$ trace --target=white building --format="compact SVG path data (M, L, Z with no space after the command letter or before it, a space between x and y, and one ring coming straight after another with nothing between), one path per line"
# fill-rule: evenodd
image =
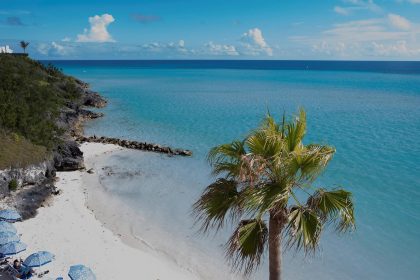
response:
M14 50L10 49L9 45L5 45L7 46L0 46L0 53L13 53L13 51Z

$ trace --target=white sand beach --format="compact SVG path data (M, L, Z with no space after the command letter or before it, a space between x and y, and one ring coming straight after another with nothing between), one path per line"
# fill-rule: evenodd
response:
M37 216L31 219L15 224L22 241L29 245L27 250L18 255L23 258L30 254L39 250L46 250L55 254L55 260L36 271L42 271L49 270L49 273L44 277L54 279L59 276L67 277L68 268L75 264L83 264L90 267L100 280L132 279L142 279L149 280L181 279L186 280L199 278L187 270L178 266L173 262L164 257L149 251L133 248L123 243L121 239L102 224L95 218L95 214L86 205L88 193L82 177L87 171L75 171L71 172L57 172L58 181L55 186L61 191L59 195L52 197L47 206L39 209ZM90 162L94 161L95 157L121 148L116 146L93 143L87 143L82 145L88 170Z

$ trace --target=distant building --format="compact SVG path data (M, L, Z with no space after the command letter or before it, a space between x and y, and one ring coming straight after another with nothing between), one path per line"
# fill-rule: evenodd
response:
M5 45L7 46L0 46L0 53L13 53L13 50L8 46L10 45Z

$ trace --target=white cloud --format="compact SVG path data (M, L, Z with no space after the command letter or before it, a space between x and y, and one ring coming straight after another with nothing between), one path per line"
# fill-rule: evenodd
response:
M60 41L65 42L70 42L71 40L71 38L69 37L65 37Z
M397 55L405 57L408 56L408 57L420 55L420 46L418 46L414 48L410 47L405 40L401 40L403 41L397 41L396 43L392 44L386 44L373 42L372 45L375 54L376 54L380 56L393 56Z
M254 29L250 29L242 35L241 40L246 50L247 54L254 55L267 54L265 55L271 56L273 55L273 51L271 47L267 44L263 36L262 31L258 28L252 28Z
M50 46L44 43L40 43L39 45L38 43L37 50L38 52L43 55L47 55L48 53L49 47Z
M107 29L110 24L115 21L114 17L109 14L104 14L100 16L96 15L92 17L89 17L90 29L85 29L83 34L77 35L77 42L115 42L115 41L110 34Z
M160 53L166 55L175 55L173 56L187 54L192 52L192 50L188 49L186 46L185 41L181 39L177 43L173 42L166 43L158 42L154 42L141 45L140 48L145 51L153 53Z
M181 40L178 41L178 43L171 42L167 44L166 48L174 50L180 53L188 53L189 50L186 48L185 41L181 39Z
M348 8L344 8L340 6L335 6L334 9L335 12L342 15L348 15L350 14L350 10Z
M381 7L376 4L373 0L342 0L342 2L344 6L336 6L334 7L334 11L339 14L347 16L356 11L361 11L363 10L378 13L382 11Z
M234 56L238 56L239 54L235 46L231 45L221 44L216 44L211 41L206 44L205 43L206 52L210 53L212 55L219 55Z
M57 43L53 41L51 44L52 48L54 49L57 54L62 55L67 55L69 51L69 49L64 46Z
M392 26L398 29L404 30L408 30L411 28L411 24L410 21L403 17L399 15L395 14L388 14L388 19L391 25Z
M330 28L320 33L309 36L291 37L290 40L310 47L314 53L328 57L332 57L351 59L358 58L363 59L371 57L376 57L410 58L418 57L420 46L420 25L410 22L404 18L396 15L391 15L384 18L376 18L364 20L352 21L336 24Z
M73 48L71 46L67 46L60 44L57 43L53 41L54 42L48 43L41 43L37 45L37 51L41 54L46 56L50 56L54 57L59 56L65 56L70 54L73 52Z

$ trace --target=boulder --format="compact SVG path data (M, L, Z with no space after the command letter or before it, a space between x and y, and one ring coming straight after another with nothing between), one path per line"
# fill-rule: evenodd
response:
M64 142L59 144L54 152L54 165L57 171L68 171L79 170L84 168L83 153L79 148L77 142L70 140Z
M107 105L107 101L97 93L90 90L86 90L84 95L83 98L83 105L92 107L101 108L105 107Z

